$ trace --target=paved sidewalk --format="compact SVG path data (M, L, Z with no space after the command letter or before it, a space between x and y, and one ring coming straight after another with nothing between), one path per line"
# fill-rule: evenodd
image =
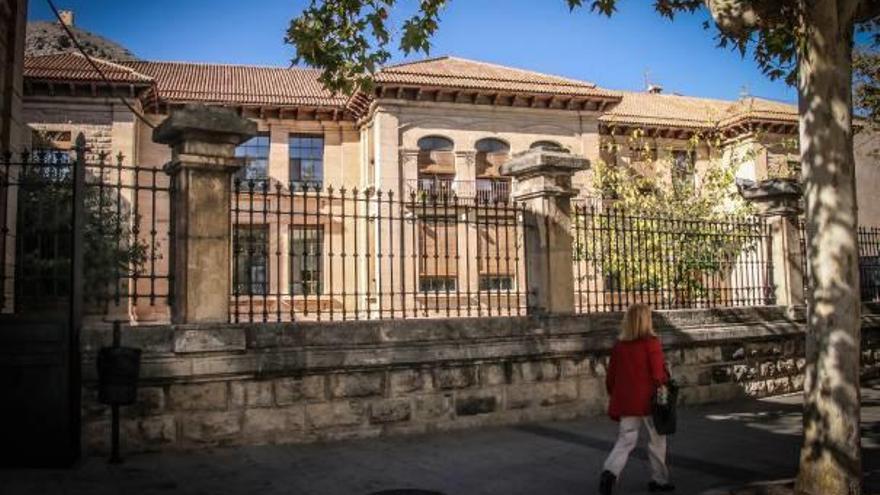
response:
M245 447L186 454L154 454L131 456L123 466L109 467L103 459L90 458L76 469L67 471L20 470L0 472L0 492L4 495L33 494L101 495L106 494L253 494L366 495L384 490L410 488L433 490L448 495L505 494L594 494L600 467L615 437L615 424L599 417L572 421L464 431L429 435L351 441L331 444ZM714 405L682 411L680 433L670 439L670 463L679 494L714 493L720 487L761 480L787 478L795 475L800 439L800 395ZM880 493L880 382L863 389L864 465L869 493ZM649 469L644 453L639 449L625 471L617 494L644 494Z

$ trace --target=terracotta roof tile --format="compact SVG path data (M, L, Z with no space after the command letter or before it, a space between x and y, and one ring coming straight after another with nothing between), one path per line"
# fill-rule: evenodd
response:
M796 106L780 102L753 97L748 97L737 101L728 108L727 116L720 123L721 126L733 124L748 119L779 121L789 122L798 120L798 110Z
M325 89L318 79L320 71L313 69L171 62L146 62L136 61L123 64L155 79L159 100L178 102L229 103L248 105L260 105L332 107L342 107L346 101L345 96L333 94Z
M101 75L95 70L85 57L77 53L56 54L25 57L24 66L24 77L33 80L72 81L95 82L103 82ZM93 57L92 61L100 68L102 73L112 82L121 83L150 84L154 80L150 77L140 73L133 69L122 65Z
M612 91L599 88L593 83L454 57L442 57L383 68L376 76L376 83L574 96L597 96L621 100L599 118L604 123L707 129L731 125L749 119L797 122L797 109L793 105L752 97L734 101L728 101L663 94ZM131 61L116 63L93 58L112 82L152 85L160 100L174 102L194 102L251 105L265 105L345 108L348 100L344 95L336 95L325 89L318 79L320 71L315 69L191 63ZM25 58L25 77L39 80L90 81L101 82L100 76L81 55L68 53Z
M797 120L797 109L792 105L751 97L735 101L731 101L663 94L625 92L621 101L616 106L600 117L600 121L610 124L627 124L674 127L694 129L709 129L730 124L749 118L777 120L789 122Z
M497 91L503 91L574 96L603 96L616 97L619 93L599 88L593 83L461 58L447 56L389 66L382 69L375 75L375 81L379 84L396 84L418 86L430 86Z

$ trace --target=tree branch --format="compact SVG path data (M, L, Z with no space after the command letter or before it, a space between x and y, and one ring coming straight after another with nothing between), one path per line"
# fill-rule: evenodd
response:
M791 12L797 10L797 1L787 0L704 0L704 3L721 31L728 36L742 39L753 31L770 28L792 23ZM865 0L875 2L880 0Z
M735 37L741 37L761 27L761 16L754 6L754 2L747 0L705 0L705 4L719 28L726 34Z
M853 20L856 24L870 21L880 16L880 1L876 0L862 0L857 2L857 5L853 14Z

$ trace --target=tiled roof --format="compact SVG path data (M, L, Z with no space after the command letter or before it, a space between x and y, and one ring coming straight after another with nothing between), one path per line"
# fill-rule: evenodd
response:
M374 76L377 84L396 84L412 86L446 87L454 88L540 94L548 94L574 96L606 96L615 97L619 93L599 88L593 83L455 57L446 56L389 66L382 69Z
M622 101L600 117L600 121L610 124L622 124L671 127L694 129L708 129L727 125L747 119L776 120L790 122L797 121L797 108L791 105L752 97L731 101L663 94L624 92Z
M730 101L661 94L609 91L587 82L453 57L442 57L383 68L375 77L378 84L456 88L520 93L594 97L604 97L620 101L599 118L603 123L670 127L674 128L705 129L728 126L749 119L789 122L797 122L797 108L791 105L753 97ZM320 71L315 69L170 62L129 61L116 63L92 58L109 80L118 83L151 85L160 101L185 103L190 102L225 104L345 108L348 100L344 95L335 95L324 88L318 79ZM25 77L34 80L102 82L101 77L81 54L68 53L25 58Z
M151 76L156 82L156 90L160 100L176 102L228 103L246 105L264 105L321 107L326 106L341 108L347 99L342 95L334 95L323 87L318 80L321 71L313 69L171 62L136 62L123 63L139 72Z
M84 56L76 53L64 53L47 55L25 57L24 66L24 77L33 80L97 82L104 82L101 76L92 66ZM140 73L133 69L113 62L92 58L93 62L97 65L109 81L116 83L149 84L154 80L150 77Z
M796 106L779 102L753 97L749 97L738 100L729 107L726 118L721 121L720 125L725 126L748 119L779 121L789 122L798 120L798 110Z

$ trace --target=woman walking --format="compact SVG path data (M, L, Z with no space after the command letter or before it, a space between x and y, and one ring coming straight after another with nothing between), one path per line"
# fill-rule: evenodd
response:
M606 387L610 397L608 413L612 420L620 422L618 438L604 465L604 470L601 475L599 491L601 495L611 495L615 484L626 463L632 449L636 446L641 425L645 426L649 437L648 452L652 475L648 488L650 492L673 492L674 487L669 480L669 473L666 464L666 436L656 432L651 416L651 401L653 393L658 387L667 383L669 379L666 369L662 346L653 329L651 309L645 304L634 304L628 308L624 318L619 339L612 350L606 377Z

